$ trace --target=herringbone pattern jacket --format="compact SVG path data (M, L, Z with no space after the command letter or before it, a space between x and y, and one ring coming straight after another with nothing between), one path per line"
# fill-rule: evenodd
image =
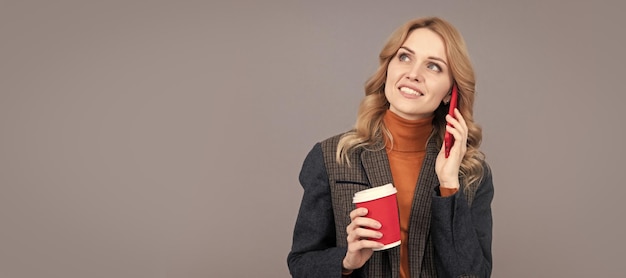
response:
M356 207L352 202L353 193L372 187L384 185L393 181L385 149L381 146L371 150L359 149L350 154L350 166L337 163L335 157L339 134L316 145L305 160L300 176L300 181L305 191L294 231L293 246L288 258L290 270L294 277L340 277L341 263L346 252L346 227L350 222L349 213ZM492 224L490 204L493 197L493 186L488 166L482 182L447 198L437 197L438 181L435 171L435 162L439 148L432 139L428 144L427 151L416 187L410 219L409 238L409 258L411 277L489 277L491 270L491 234ZM399 246L383 251L376 251L364 267L354 272L351 277L399 277Z

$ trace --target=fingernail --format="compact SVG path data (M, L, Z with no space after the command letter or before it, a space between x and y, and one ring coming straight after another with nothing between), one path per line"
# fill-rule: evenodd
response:
M382 238L383 234L379 232L377 235L377 238Z
M376 223L375 226L378 230L379 229L383 226L379 223Z

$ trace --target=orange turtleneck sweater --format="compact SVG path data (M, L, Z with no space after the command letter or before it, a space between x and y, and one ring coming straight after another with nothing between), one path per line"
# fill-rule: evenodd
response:
M386 137L386 150L394 183L397 190L397 197L399 213L401 234L400 257L400 277L406 278L410 277L408 254L408 240L409 222L414 194L421 168L426 152L426 145L433 128L432 121L434 116L428 118L416 120L407 120L387 110L383 118L384 124L391 133L393 141ZM445 197L456 193L456 190L441 188L441 196Z

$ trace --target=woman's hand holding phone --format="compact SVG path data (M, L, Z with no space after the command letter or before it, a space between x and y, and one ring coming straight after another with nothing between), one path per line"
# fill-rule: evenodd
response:
M458 89L455 83L452 90L452 97L450 103L450 111L446 118L447 123L444 143L437 158L435 169L441 186L446 188L457 189L460 187L459 174L461 162L467 150L467 146L468 128L464 119L457 107Z

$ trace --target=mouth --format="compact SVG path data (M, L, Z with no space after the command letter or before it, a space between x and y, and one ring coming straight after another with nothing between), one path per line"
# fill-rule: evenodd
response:
M424 94L418 90L404 86L400 87L399 86L399 90L403 93L408 94L406 95L417 96L423 96Z

